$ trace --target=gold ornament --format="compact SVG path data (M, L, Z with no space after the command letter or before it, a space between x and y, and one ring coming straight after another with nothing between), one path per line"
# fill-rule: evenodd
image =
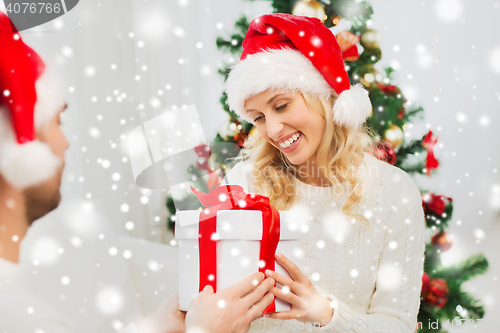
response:
M364 80L370 84L372 84L382 80L383 79L382 76L378 70L377 70L372 66L370 66L368 71L363 75Z
M368 66L364 67L366 71L364 73L362 72L356 72L354 77L355 79L360 81L365 87L369 87L383 80L383 78L379 71L372 65L366 65Z
M361 45L365 48L371 49L376 48L378 48L381 40L381 36L380 35L376 30L372 29L367 29L361 34L360 41Z
M332 22L333 26L335 26L340 22L341 18L341 16L337 16L333 18L332 17Z
M400 127L394 124L392 124L384 133L384 139L394 147L396 147L400 145L403 141L403 132Z
M252 127L249 133L249 136L258 136L259 134L259 133L256 127L254 127L256 126Z
M327 17L325 11L323 7L319 2L312 0L302 0L297 3L294 7L292 11L293 16L294 15L312 17L319 18L323 23Z

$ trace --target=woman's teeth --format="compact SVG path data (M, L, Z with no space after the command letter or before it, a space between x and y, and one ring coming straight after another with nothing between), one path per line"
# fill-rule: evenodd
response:
M297 140L301 135L302 133L300 132L296 134L295 134L289 139L280 144L281 147L286 149L287 148L291 147Z

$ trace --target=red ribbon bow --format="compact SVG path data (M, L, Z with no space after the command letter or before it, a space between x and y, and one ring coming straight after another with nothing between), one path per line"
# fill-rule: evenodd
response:
M358 60L360 56L356 44L361 38L345 30L342 30L335 36L339 44L341 51L343 60L351 62Z
M264 273L267 269L275 271L275 261L274 257L280 236L280 218L278 210L271 205L269 197L253 194L246 194L241 186L237 185L225 185L216 188L207 194L198 190L191 186L192 191L206 208L200 213L198 242L199 246L200 272L199 291L201 292L206 285L211 285L216 293L217 269L216 237L213 237L217 230L216 225L217 211L222 210L258 210L262 211L263 217L263 233L261 243L259 260L264 265L259 265L259 271ZM276 312L275 303L273 302L263 313Z
M432 139L432 131L429 131L427 135L424 137L422 145L424 147L427 149L426 169L426 173L429 177L432 169L436 169L439 165L439 161L434 157L434 153L433 151L434 147L437 142L438 138Z

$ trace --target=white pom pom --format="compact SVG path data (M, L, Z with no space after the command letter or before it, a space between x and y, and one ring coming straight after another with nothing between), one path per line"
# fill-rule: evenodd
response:
M367 117L369 117L372 110L372 106L367 92L362 85L358 83L349 89L342 92L339 96L333 108L333 121L339 125L354 129L358 128L361 124L365 122Z
M49 146L39 141L32 141L21 145L14 142L4 143L0 150L0 172L7 182L18 189L22 189L39 183L48 179L55 174L62 161L54 154Z

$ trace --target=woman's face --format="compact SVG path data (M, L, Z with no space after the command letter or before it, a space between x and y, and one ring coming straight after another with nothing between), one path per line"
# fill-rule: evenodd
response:
M291 163L296 166L304 165L307 161L315 162L316 152L324 132L325 121L323 117L315 112L309 109L301 93L282 92L270 91L268 90L245 101L245 109L260 133L260 136L278 149L281 150Z

